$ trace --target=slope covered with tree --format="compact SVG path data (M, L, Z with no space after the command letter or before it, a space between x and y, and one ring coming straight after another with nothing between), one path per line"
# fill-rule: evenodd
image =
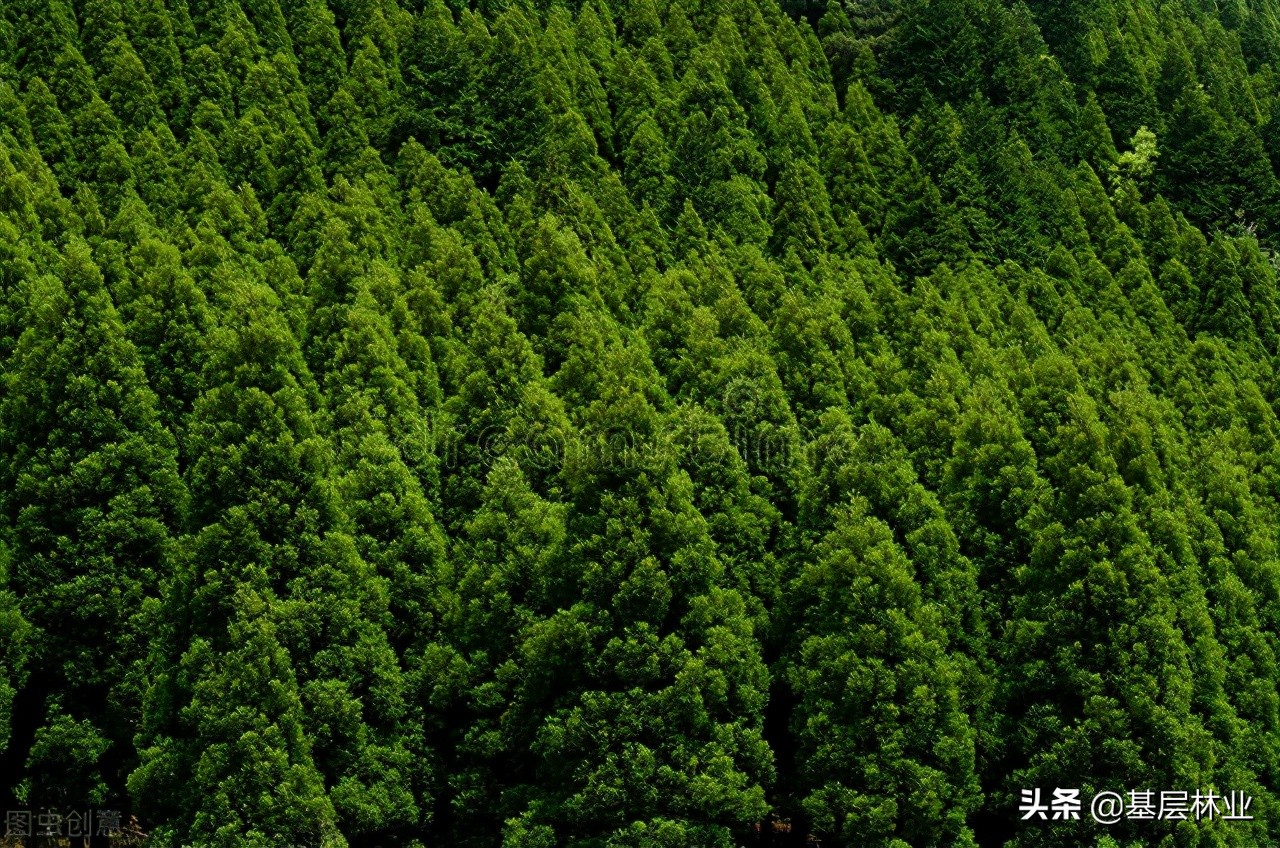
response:
M1269 0L857 0L304 0L9 0L0 21L0 807L117 809L139 817L154 846L466 846L470 848L727 848L768 837L843 846L1241 846L1280 844L1280 6ZM1032 787L1240 791L1253 797L1252 821L1021 821L1020 791Z

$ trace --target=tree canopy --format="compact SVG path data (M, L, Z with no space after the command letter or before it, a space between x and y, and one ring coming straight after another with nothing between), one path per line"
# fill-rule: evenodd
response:
M147 831L147 845L529 848L733 848L744 845L1251 848L1280 842L1280 2L1102 0L306 0L12 0L0 21L0 808L115 811ZM1021 815L1025 790L1244 794L1252 818L1128 816L1115 823Z

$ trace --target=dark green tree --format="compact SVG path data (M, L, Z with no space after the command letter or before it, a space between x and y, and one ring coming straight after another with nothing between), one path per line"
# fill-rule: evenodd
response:
M171 531L177 524L184 497L177 471L173 438L163 426L137 350L131 342L85 244L75 241L61 258L57 275L29 280L22 333L6 371L6 398L2 409L6 462L4 467L9 585L20 598L22 615L30 622L31 673L24 689L28 727L15 729L20 739L33 740L31 751L10 750L12 789L21 781L31 802L48 805L122 801L123 781L134 757L130 737L148 680L142 662L148 652L145 610L156 598L172 564Z

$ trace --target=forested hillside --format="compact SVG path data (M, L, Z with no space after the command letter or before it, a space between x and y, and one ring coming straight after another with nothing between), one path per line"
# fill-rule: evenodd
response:
M3 0L0 36L0 808L118 811L150 834L147 845L231 848L732 848L737 845L1250 848L1280 844L1280 5L1273 0L296 0ZM1251 820L1090 817L1089 796L1138 790L1243 793ZM1081 789L1080 819L1024 817L1023 790Z

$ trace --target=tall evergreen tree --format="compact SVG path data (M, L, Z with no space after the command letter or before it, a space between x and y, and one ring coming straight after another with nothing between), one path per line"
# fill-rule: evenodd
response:
M118 802L124 795L123 777L131 767L133 725L148 682L142 663L148 649L145 615L172 567L172 533L185 500L176 465L173 438L163 426L137 350L130 341L85 243L72 242L60 260L58 277L44 276L27 281L23 331L5 373L7 386L3 412L5 495L9 583L20 599L20 612L30 623L30 674L24 692L24 726L13 731L31 750L9 749L11 789L42 805Z

